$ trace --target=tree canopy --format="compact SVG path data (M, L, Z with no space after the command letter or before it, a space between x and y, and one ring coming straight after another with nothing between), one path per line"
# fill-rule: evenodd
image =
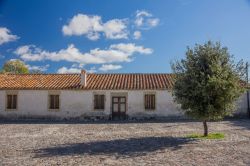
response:
M5 62L5 64L3 66L3 67L2 71L5 72L19 74L24 74L29 73L28 67L27 67L23 61L17 60L12 60Z
M228 115L231 115L234 110L235 102L239 97L243 91L243 88L241 84L241 79L244 74L243 60L235 64L233 56L229 54L227 47L221 47L220 42L214 43L209 41L202 45L196 44L193 49L188 47L186 53L186 59L183 59L172 64L172 68L176 76L175 83L173 89L173 95L176 102L180 104L183 111L188 115L192 117L204 121L204 130L206 126L206 121L213 120L219 120Z

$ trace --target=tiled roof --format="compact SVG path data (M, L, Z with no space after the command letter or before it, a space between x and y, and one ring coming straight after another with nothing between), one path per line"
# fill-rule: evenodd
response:
M86 88L89 89L126 89L130 90L135 89L169 89L172 87L173 83L173 75L171 74L89 74L87 77L87 84Z
M154 89L168 89L172 88L173 84L173 74L91 74L87 73L87 84L85 87L80 85L80 78L81 78L80 74L0 74L0 89L41 89L39 90L46 89L68 89L103 90L134 90L149 89L147 90Z
M80 81L80 75L78 74L0 74L0 89L66 89L75 88L79 85Z

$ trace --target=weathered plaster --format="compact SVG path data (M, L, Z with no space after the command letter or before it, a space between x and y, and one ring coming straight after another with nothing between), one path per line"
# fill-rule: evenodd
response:
M120 90L116 91L112 90L89 91L77 90L60 90L60 111L48 111L48 95L52 92L44 90L18 90L18 109L15 111L5 111L6 105L6 91L0 89L0 116L9 117L34 117L67 118L77 118L94 117L99 116L108 118L111 113L111 100L112 96L122 95L127 97L127 112L126 112L129 117L153 117L164 118L183 117L179 107L173 101L172 95L169 91L165 90L148 91L146 90L136 90L132 91ZM152 111L146 111L144 108L144 94L147 93L152 93L152 92L156 94L156 109ZM93 95L98 93L105 94L105 110L94 110L93 103ZM246 94L243 94L241 98L238 101L236 114L246 114L247 107L246 100Z

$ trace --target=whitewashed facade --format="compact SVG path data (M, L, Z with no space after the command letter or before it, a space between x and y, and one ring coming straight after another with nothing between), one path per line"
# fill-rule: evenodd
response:
M112 109L111 98L114 96L125 96L127 100L126 105L126 114L130 117L135 117L139 118L148 117L178 117L182 115L173 101L171 95L167 90L157 91L102 91L93 91L71 90L66 90L52 91L60 94L60 109L56 111L51 111L48 107L48 96L51 92L44 90L21 90L15 91L18 97L17 106L17 110L6 110L6 94L8 94L8 91L0 90L0 115L3 117L48 117L63 118L94 117L98 116L108 118L112 115ZM155 110L148 110L150 111L144 109L144 94L149 92L150 93L155 93L156 97L156 106ZM105 94L105 108L102 110L94 110L94 94Z
M122 96L126 97L126 114L128 118L184 118L184 117L178 106L174 102L170 91L165 90L149 91L138 90L130 91L108 91L110 90L102 91L68 90L62 90L52 91L52 92L60 95L60 106L59 110L53 111L48 108L48 97L51 91L46 90L0 90L0 116L7 118L55 118L63 119L78 118L92 118L98 117L108 119L112 117L112 104L111 100L113 96ZM148 93L154 93L156 97L156 106L155 110L145 110L144 105L144 95ZM6 96L9 92L17 94L17 109L13 110L7 110L6 105ZM247 103L246 94L243 94L239 101L238 101L236 114L247 115ZM103 110L94 110L94 94L105 94L105 106Z
M114 119L115 118L121 119L144 118L186 118L178 105L174 103L171 91L173 84L173 74L87 74L85 70L82 70L81 74L21 74L17 75L9 74L0 74L0 117L5 118L53 118L57 119L86 118ZM247 116L247 97L244 93L237 102L236 115Z

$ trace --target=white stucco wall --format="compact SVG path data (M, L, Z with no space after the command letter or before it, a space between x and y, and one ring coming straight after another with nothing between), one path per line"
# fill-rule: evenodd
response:
M0 112L2 115L5 109L5 91L0 91Z
M243 94L237 101L237 105L235 114L238 115L243 116L247 116L248 112L247 111L247 92ZM249 92L250 94L250 89Z
M62 111L64 117L76 117L97 116L108 116L110 112L109 107L110 109L110 106L109 93L102 91L61 91L61 96L60 94L61 100L61 113ZM100 111L101 110L94 110L93 101L94 103L94 97L93 95L97 93L106 95L105 96L105 109Z
M127 97L127 115L130 117L166 117L170 118L175 117L179 117L183 115L177 106L174 102L170 92L166 90L148 91L139 91L141 90L133 91L90 91L70 90L66 90L58 91L60 94L60 111L58 112L48 111L48 96L51 91L41 90L18 90L18 109L15 111L7 111L5 110L6 91L0 90L0 116L11 117L49 117L68 118L77 117L100 116L109 116L111 113L111 97L116 95L118 96L123 95ZM156 110L152 111L146 111L144 108L144 93L156 93ZM105 95L105 109L102 111L98 111L93 109L93 95L97 93ZM243 114L246 113L247 106L246 102L246 93L238 101L237 113Z
M24 116L35 115L46 115L46 112L43 111L47 109L47 91L17 91L18 95L17 111L7 111L5 110L6 106L6 91L0 91L0 115L3 116L10 116L12 117L26 115Z
M0 116L11 117L49 117L68 118L86 116L98 116L109 115L110 110L107 110L110 108L109 103L109 99L107 95L106 97L105 110L103 111L97 111L93 109L93 91L56 91L32 90L18 90L18 107L16 111L6 111L6 91L0 91ZM60 94L60 111L48 111L48 95L51 93ZM106 95L105 92L101 92L103 93Z
M172 96L170 92L166 90L160 90L156 91L130 91L128 94L128 115L133 116L149 116L168 117L172 117L181 116L182 114L177 106L173 101L173 100ZM145 93L154 93L156 96L156 109L154 110L145 110L144 105L144 97Z

